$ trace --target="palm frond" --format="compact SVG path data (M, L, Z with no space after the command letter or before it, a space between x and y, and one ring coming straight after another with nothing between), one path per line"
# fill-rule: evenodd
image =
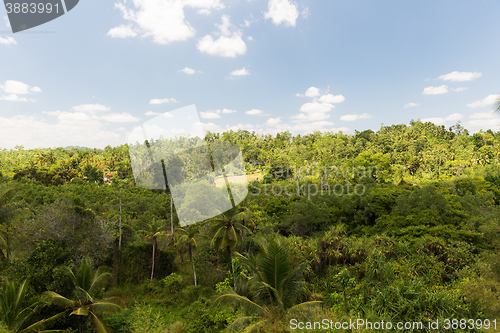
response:
M89 312L89 307L88 305L86 306L82 306L76 309L70 313L70 315L74 315L87 316Z
M289 307L289 311L302 310L300 309L305 308L310 307L314 305L318 305L323 302L321 301L307 301L309 302L304 302L296 305L290 308Z
M265 322L265 320L262 320L258 322L253 324L246 328L244 332L242 333L247 333L252 331L252 330Z
M257 316L242 316L233 321L227 328L227 331L230 331L239 329L240 326L246 324L244 323L253 320L261 318Z
M38 332L65 332L65 330L55 330L45 331L45 328L49 327L55 323L58 320L66 315L70 310L66 310L66 311L60 313L49 318L41 320L29 326L21 331L19 332L22 333L26 332L27 333L35 331Z
M246 297L239 295L232 291L220 296L215 300L214 305L223 304L236 303L241 305L249 310L257 313L261 315L269 315L269 311L267 308L263 307L252 301Z
M102 287L111 277L112 279L112 274L107 272L102 273L98 270L99 271L96 271L92 280L90 287L88 291L90 295L94 295L97 293L98 289Z
M90 319L93 325L97 332L98 333L113 333L112 330L107 322L102 318L98 316L92 312L90 312Z
M101 314L116 314L121 312L121 310L125 308L125 305L121 299L117 297L113 297L105 299L96 301L91 306L92 311Z
M79 286L76 286L74 291L78 300L83 301L88 301L93 302L93 298L86 290Z
M76 305L76 301L66 298L54 292L50 291L47 291L42 294L42 297L48 301L49 303L57 305L64 307L71 307Z

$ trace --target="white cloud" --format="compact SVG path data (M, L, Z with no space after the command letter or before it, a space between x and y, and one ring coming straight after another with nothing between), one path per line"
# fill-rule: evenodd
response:
M444 118L440 117L435 117L427 118L420 120L423 122L431 122L437 125L443 125L450 122L454 122L462 119L463 117L462 115L457 113L454 113Z
M329 103L324 103L313 102L309 103L306 103L301 106L300 110L301 112L310 113L323 112L327 112L331 111L331 109L335 108L335 106Z
M124 142L125 137L112 131L107 130L101 122L87 114L78 112L53 111L43 113L55 117L55 123L46 121L35 116L19 115L8 118L4 118L0 117L0 143L3 148L13 148L17 145L23 145L27 148L46 147L62 147L73 145L90 147L103 148L108 145L116 146Z
M77 112L84 112L91 113L108 111L111 109L110 108L100 104L81 104L83 105L78 105L73 107L73 110Z
M196 12L199 14L205 15L209 15L211 14L211 10L209 9L200 9Z
M201 71L199 71L192 69L188 67L186 67L178 71L181 72L182 72L186 74L192 75L197 73L201 73Z
M246 45L239 35L236 34L230 37L221 36L219 39L215 40L209 35L207 35L200 40L197 46L200 52L224 57L234 57L245 54L246 50Z
M266 125L269 126L275 126L281 122L281 121L280 117L276 117L278 118L270 118L266 121Z
M246 130L251 130L255 128L256 126L252 124L242 124L240 123L236 125L226 125L225 129L223 130L228 131L232 130L234 131L238 131L239 129ZM259 132L259 131L262 132L262 127L260 127L256 130Z
M107 36L109 36L113 38L124 38L133 37L137 36L137 34L133 29L131 25L123 25L123 24L111 29L108 31Z
M219 116L220 110L210 110L205 112L200 112L200 117L206 119L216 119L221 118L220 114Z
M0 37L0 44L5 45L16 45L17 43L15 39L9 36L8 36L4 38L2 37Z
M28 98L20 97L17 95L21 95L30 94L31 92L38 93L43 91L38 87L30 87L29 85L19 81L7 80L4 85L0 85L0 90L2 90L9 95L0 96L0 100L10 101L27 102ZM32 103L36 101L33 99L29 99Z
M137 0L129 1L123 0L115 3L115 7L120 10L124 19L135 26L131 31L137 30L143 37L152 37L154 43L161 44L167 44L176 41L183 41L195 35L195 29L185 19L184 7L190 7L198 10L198 13L207 14L212 10L217 10L225 7L220 0Z
M174 116L170 113L166 112L165 113L157 112L148 111L144 114L147 116L155 116L164 115L162 116L169 118Z
M486 112L482 113L476 113L470 116L470 118L475 119L494 119L499 117L500 116L498 113L492 112Z
M151 99L149 103L150 104L163 104L173 102L177 102L176 99L172 98L165 98L163 99Z
M0 96L0 100L11 101L26 102L29 100L26 98L21 98L17 95L15 94L12 94L8 95Z
M288 0L269 0L268 5L268 11L264 13L265 19L271 18L275 25L283 24L287 26L295 26L299 14L296 3L292 2Z
M470 116L471 120L464 122L466 126L479 129L493 129L497 130L500 125L500 115L496 112L485 112L481 113L476 113Z
M248 20L244 20L244 24L242 26L246 27L250 27L250 21Z
M415 103L411 102L406 104L405 103L404 108L415 107L420 105L419 103Z
M200 114L201 118L210 119L216 119L221 118L220 113L226 114L235 113L236 111L237 110L233 110L225 108L221 110L220 109L205 111L207 112L200 112Z
M436 87L432 86L424 88L423 94L426 95L433 95L444 94L448 92L448 86L446 85L441 85L443 86Z
M309 8L307 7L305 7L301 13L301 15L302 17L307 19L309 15Z
M482 76L483 75L479 72L463 72L453 71L453 72L443 75L442 75L437 79L446 80L444 81L458 82L471 81Z
M222 132L222 127L213 123L200 123L201 126L204 131L208 131L217 133L218 132Z
M481 100L468 104L467 105L468 107L473 108L484 107L495 104L500 98L500 94L498 95L494 95L492 94Z
M230 29L234 27L231 23L230 21L230 17L227 15L222 15L221 21L222 19L222 24L215 24L219 31L218 34L224 36L230 36L231 34Z
M200 52L223 57L234 57L245 54L247 49L245 43L242 38L242 34L240 30L236 30L231 34L230 30L234 27L231 25L229 16L223 14L222 19L222 24L216 24L219 30L216 34L221 36L215 40L211 35L207 35L200 39L197 45L197 47Z
M290 118L295 122L306 122L326 120L330 117L327 113L331 111L335 106L329 103L319 103L316 101L311 102L303 104L300 109L301 114L294 115ZM316 95L315 93L309 95ZM331 100L333 98L326 98Z
M458 88L451 89L454 91L457 92L462 92L466 90L467 89L469 88L466 87L460 87Z
M372 117L369 114L365 113L364 114L358 115L359 114L354 114L344 115L340 117L340 120L347 121L355 121L359 119L368 119Z
M334 107L335 109L334 103L341 103L345 101L345 97L342 95L325 94L321 96L320 90L313 86L307 89L304 95L298 93L294 96L312 98L312 102L306 103L301 106L299 110L301 113L296 115L292 115L290 119L295 123L318 123L326 121L331 116L328 114Z
M457 121L463 118L462 114L454 113L450 115L445 118L448 121Z
M257 109L254 109L244 112L249 115L260 115L264 112L261 110Z
M294 115L290 118L296 122L300 122L307 121L305 122L312 121L316 121L325 120L329 118L330 118L330 116L324 112L311 112L307 113L303 113L295 115Z
M5 23L6 27L10 28L11 27L10 22L7 16L2 17L4 18Z
M243 67L242 69L234 70L230 73L231 78L232 77L237 76L246 76L250 74L248 70L247 70Z
M288 130L292 132L309 133L316 131L332 131L334 130L333 126L336 125L332 122L326 121L315 121L311 122L302 122L293 124L285 123L276 125L275 128L279 131L284 131Z
M249 41L253 41L254 40L252 36L248 36L247 39Z
M500 119L477 119L473 120L469 120L463 124L470 128L483 129L490 129L497 130L500 125Z
M325 103L329 103L333 104L337 103L341 103L345 101L345 97L343 95L339 95L325 94L318 99L319 102Z
M99 115L99 119L110 122L123 122L121 123L139 122L140 120L139 118L135 117L128 113L110 113L112 114L108 114L100 116Z
M18 81L11 80L7 80L3 86L0 86L5 92L5 93L12 94L29 94L30 92L30 86L22 82Z
M320 93L318 88L312 86L306 91L305 96L308 97L312 98L315 97L320 96Z

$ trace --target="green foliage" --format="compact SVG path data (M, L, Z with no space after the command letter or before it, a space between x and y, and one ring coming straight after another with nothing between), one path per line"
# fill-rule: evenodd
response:
M34 302L40 293L50 290L66 298L73 315L54 319L56 329L79 328L79 319L87 310L70 302L77 299L69 276L56 268L62 265L70 267L85 256L112 268L116 278L109 296L121 296L132 308L119 314L101 315L115 332L220 332L233 323L232 328L251 328L253 324L268 332L287 331L286 321L294 305L309 300L323 300L327 317L361 316L367 319L410 320L459 316L479 318L498 317L499 268L497 252L500 245L500 173L499 134L490 130L472 135L459 123L447 129L428 122L411 121L410 125L383 126L377 131L368 130L350 135L318 132L294 137L288 132L265 136L246 131L229 131L221 134L207 133L209 142L233 142L241 146L248 173L258 172L265 182L254 180L248 189L252 200L203 224L184 229L163 242L163 221L170 220L170 202L164 191L141 189L135 186L127 145L97 149L64 148L2 151L0 157L0 245L4 255L0 267L14 281L27 280L23 309ZM58 306L54 305L38 309L30 322L53 317ZM211 297L222 294L240 305L213 307ZM272 269L280 276L293 276L293 290L284 288L284 284L270 278ZM197 173L181 159L170 161L189 178ZM308 318L321 312L305 305L300 312ZM118 220L122 217L122 248L117 250ZM281 245L273 243L274 231L282 234ZM353 186L361 186L363 194L353 194ZM202 187L204 192L213 190L206 181ZM176 209L197 207L193 199L188 206ZM211 241L194 232L210 235ZM199 287L193 286L195 271ZM157 279L150 281L152 271Z
M164 285L168 292L174 294L180 292L183 286L183 280L182 276L175 273L171 273L171 274L167 276L163 279L161 281Z
M63 293L69 292L71 287L68 283L69 282L65 277L57 268L61 266L71 266L74 259L74 251L70 248L53 240L49 239L38 244L29 254L25 260L14 260L9 270L11 274L23 279L29 279L30 283L31 294L38 295L47 290L57 290Z
M303 273L305 266L303 262L293 267L290 253L287 247L279 238L275 237L269 242L263 239L257 240L259 250L257 254L247 257L239 256L241 262L245 267L248 273L244 286L239 288L241 294L247 293L248 297L238 294L235 290L229 289L214 302L220 304L233 302L241 305L250 312L250 316L238 318L231 326L236 326L251 319L258 320L249 327L258 327L285 314L290 309L302 307L307 307L317 302L298 302L300 296L304 289L304 280Z

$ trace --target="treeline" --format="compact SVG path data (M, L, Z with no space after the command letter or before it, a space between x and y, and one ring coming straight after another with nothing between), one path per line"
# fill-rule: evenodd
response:
M368 130L350 135L341 133L323 133L317 132L307 135L293 137L290 132L279 133L275 136L258 134L242 130L225 132L221 134L208 132L205 139L209 142L227 142L236 143L241 147L248 172L258 171L266 167L300 168L305 171L309 168L334 167L345 170L354 166L377 165L379 171L388 175L388 181L401 181L405 176L409 179L439 179L472 174L475 169L499 163L499 153L500 133L490 130L469 135L468 131L459 123L447 129L443 126L437 126L429 122L412 121L410 125L400 125L384 126L377 132ZM13 150L4 149L0 155L0 171L4 176L21 181L35 181L47 185L58 185L83 182L102 183L114 177L133 181L128 145L123 145L115 148L109 146L102 150L98 149L78 148L33 149L27 150L20 146Z

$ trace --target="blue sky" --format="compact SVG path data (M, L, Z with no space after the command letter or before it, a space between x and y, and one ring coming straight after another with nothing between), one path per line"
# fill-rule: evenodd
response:
M24 32L13 34L8 28L5 7L0 8L0 149L23 145L27 148L77 145L101 148L126 143L128 134L137 126L159 114L195 104L206 129L216 131L241 128L260 133L272 133L289 130L294 134L304 134L316 130L352 133L356 130L379 129L381 125L408 123L411 119L429 121L449 127L459 121L472 132L490 129L499 131L500 116L493 112L493 103L500 93L500 31L498 27L499 1L439 1L227 0L80 0L78 6L60 18Z

